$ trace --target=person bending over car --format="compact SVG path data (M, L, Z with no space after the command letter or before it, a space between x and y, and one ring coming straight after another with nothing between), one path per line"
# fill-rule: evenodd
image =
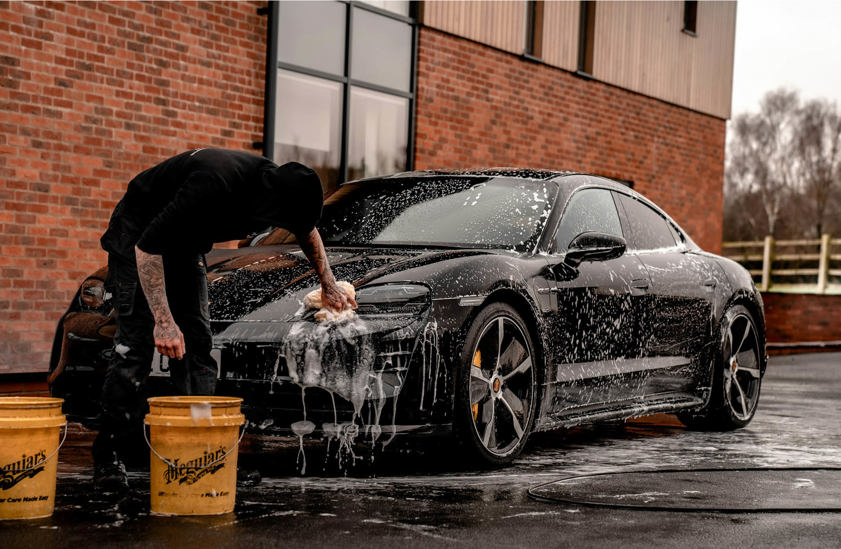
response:
M186 395L208 395L214 392L218 369L212 354L205 256L214 243L243 238L273 225L291 231L320 278L324 306L339 312L357 303L340 289L328 264L322 242L315 225L321 214L324 193L318 175L306 166L293 162L279 166L266 158L242 152L213 149L198 149L181 153L135 176L115 209L100 244L108 254L109 275L105 285L112 294L116 324L113 355L102 388L102 425L93 445L95 488L109 492L120 492L129 488L120 453L139 424L145 406L140 392L151 371L154 349L170 359L170 376L177 391Z

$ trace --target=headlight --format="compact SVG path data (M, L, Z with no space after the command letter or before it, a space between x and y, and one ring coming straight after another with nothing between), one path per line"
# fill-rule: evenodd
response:
M80 300L83 307L89 309L101 309L105 304L106 300L110 297L105 290L103 281L99 278L92 277L85 280L82 284L80 290Z
M415 313L420 312L429 306L431 297L430 289L426 286L419 284L399 283L395 284L384 284L364 287L356 290L356 298L359 314L376 314Z

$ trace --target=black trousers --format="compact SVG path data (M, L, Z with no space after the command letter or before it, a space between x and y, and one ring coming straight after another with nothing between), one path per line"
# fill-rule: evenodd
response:
M113 354L104 381L101 398L102 410L102 426L93 446L94 462L111 461L128 447L131 436L142 428L142 420L147 408L145 400L145 385L150 373L154 352L154 320L139 281L136 263L116 254L109 254L109 272L105 287L112 294L116 323ZM185 336L186 354L182 360L169 359L170 373L176 395L209 395L214 393L217 376L217 364L211 356L212 342L209 320L208 298L205 259L202 255L164 256L163 261L167 298L175 321Z

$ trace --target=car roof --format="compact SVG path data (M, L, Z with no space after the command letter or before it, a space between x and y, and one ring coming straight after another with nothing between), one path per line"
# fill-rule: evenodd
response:
M509 167L491 167L489 168L477 168L458 170L420 170L403 172L348 181L348 183L392 179L418 179L436 177L500 177L518 179L545 180L554 180L559 182L563 179L570 176L584 176L596 178L609 185L615 185L619 188L626 189L633 187L631 182L600 175L571 170L557 170Z
M405 172L395 176L406 177L451 176L459 176L500 177L524 179L548 180L563 175L573 174L573 172L524 168L496 167L489 168L470 169L460 170L429 170L409 172Z

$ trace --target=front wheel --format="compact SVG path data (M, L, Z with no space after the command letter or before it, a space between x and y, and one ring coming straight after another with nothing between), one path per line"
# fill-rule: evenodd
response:
M764 336L758 332L753 316L744 306L736 305L726 311L721 324L721 339L714 367L711 398L707 405L699 411L682 413L678 416L684 424L692 428L715 430L730 430L743 427L749 423L755 414L759 400L762 374L762 359L764 355Z
M508 463L522 451L533 426L537 399L538 381L534 346L526 324L513 308L503 303L495 303L482 310L469 329L461 357L461 366L458 377L454 421L457 435L473 456L484 464L501 465Z

